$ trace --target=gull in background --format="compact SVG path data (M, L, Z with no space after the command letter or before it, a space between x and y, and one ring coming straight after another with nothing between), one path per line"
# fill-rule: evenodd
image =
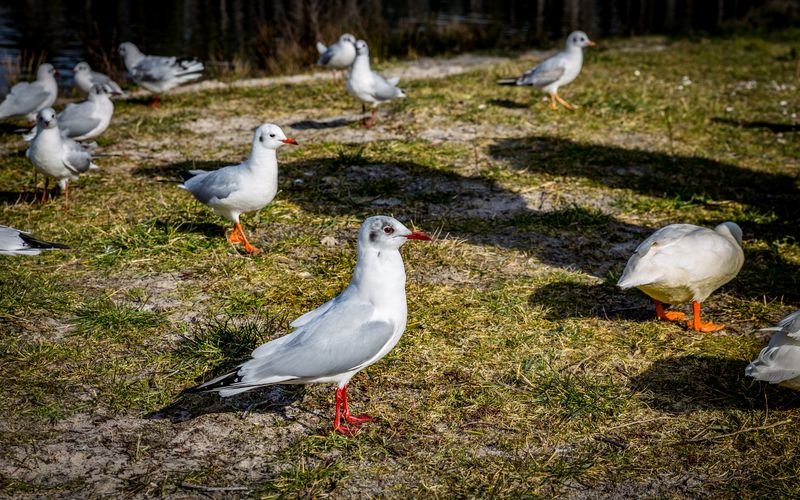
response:
M357 54L350 71L347 83L347 89L350 94L364 104L370 104L372 108L370 120L365 120L364 125L369 128L374 124L377 107L381 103L390 101L396 98L406 97L405 91L397 87L400 78L386 79L379 74L371 70L369 58L369 51L367 43L363 40L358 40L355 45Z
M775 331L769 343L760 353L758 357L746 367L745 374L758 380L784 386L796 390L800 390L800 309L790 314L778 323L777 327L763 329L763 331Z
M52 108L44 108L37 116L37 131L26 154L37 170L45 175L45 185L42 197L42 204L46 201L50 177L56 179L65 196L65 209L69 208L68 186L69 180L77 180L80 174L97 167L92 163L91 154L73 140L62 137L58 127L58 122L55 112Z
M278 170L276 150L285 144L297 145L297 141L286 136L279 126L272 124L264 124L256 129L250 156L240 165L224 167L214 171L194 170L180 173L185 182L178 186L191 192L197 200L208 206L216 213L234 223L234 228L228 239L232 243L244 243L246 253L258 254L260 250L250 244L245 235L239 220L240 214L259 210L271 202L277 192L278 180Z
M82 141L92 139L103 133L109 127L114 111L114 105L110 98L107 86L95 85L91 90L86 101L68 104L64 110L57 115L58 126L62 136L77 141ZM25 140L31 141L40 127L37 126L24 136Z
M352 34L346 33L339 37L338 41L327 47L320 42L317 42L316 47L320 55L317 65L328 67L333 69L333 78L335 82L337 78L337 70L346 70L352 65L356 56L356 47L355 49L356 39Z
M723 329L724 325L701 322L700 304L714 291L734 278L740 270L744 262L744 255L742 247L742 232L739 226L732 222L724 222L712 229L686 224L674 224L663 227L642 242L630 258L617 285L624 290L635 286L654 300L657 318L672 321L685 321L684 313L676 311L664 312L663 303L677 305L692 301L693 319L687 322L687 326L695 331L712 332Z
M119 85L106 75L92 70L90 66L87 62L79 62L74 68L74 78L75 86L82 92L88 95L91 91L92 87L99 85L103 87L109 95L122 95L123 92Z
M560 103L569 110L574 110L574 107L558 95L559 88L572 82L579 74L582 68L583 60L583 48L596 46L583 31L576 31L567 36L565 49L545 60L535 67L516 79L506 80L500 80L499 83L507 85L532 86L540 89L550 95L550 105L553 110L557 109L557 103Z
M160 94L184 83L200 78L204 69L203 63L196 59L179 58L163 56L145 55L132 42L124 42L119 47L119 53L123 57L126 68L134 81L141 86L154 94L153 109L157 108Z
M37 73L37 79L33 82L20 82L13 86L0 105L0 120L14 116L25 115L30 123L34 122L39 111L52 105L56 101L58 90L58 85L55 78L57 72L51 64L46 63L39 66Z
M190 389L189 392L218 391L222 397L227 397L265 385L328 383L336 384L334 430L349 436L362 424L373 419L367 415L351 416L347 395L347 385L355 374L383 358L400 340L407 324L407 305L405 285L405 268L399 249L408 240L431 240L429 236L419 232L413 232L393 217L375 216L365 220L359 232L356 264L350 284L340 295L294 320L290 325L296 329L291 333L262 345L253 351L252 358L233 371Z
M29 232L21 231L4 225L0 225L0 255L17 256L32 256L39 255L42 250L59 249L69 249L70 247L62 244L43 241L32 237Z

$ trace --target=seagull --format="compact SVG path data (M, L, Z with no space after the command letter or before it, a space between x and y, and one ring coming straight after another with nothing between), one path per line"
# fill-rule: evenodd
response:
M203 63L195 59L189 59L172 57L145 55L132 42L124 42L119 47L119 53L123 57L126 68L135 82L154 94L153 107L157 107L160 93L163 93L181 84L200 78L204 69Z
M663 310L663 303L676 304L692 302L694 319L687 321L687 326L695 331L712 332L723 329L724 325L702 322L700 318L700 304L714 291L734 278L740 270L744 262L744 254L742 248L742 232L739 226L731 221L717 225L713 230L689 224L674 224L663 227L642 242L629 260L617 285L621 289L638 288L654 300L657 318L676 322L685 320L685 315L681 312Z
M79 174L98 167L92 163L91 154L83 149L80 144L71 139L63 138L58 127L58 122L55 112L52 108L45 108L37 114L37 131L26 154L37 170L45 175L45 186L42 198L42 203L46 201L50 177L55 178L65 195L65 208L69 208L68 199L68 181L77 180Z
M93 86L100 85L106 90L108 94L115 95L122 95L123 91L118 84L105 74L93 71L87 62L79 62L74 68L74 79L75 85L79 90L85 94L89 94Z
M347 384L356 373L380 360L397 344L405 329L407 321L407 305L405 287L405 268L399 249L408 240L431 240L426 234L412 231L394 218L386 216L374 216L365 220L361 227L358 238L357 261L350 284L341 294L317 308L297 318L289 325L296 329L291 333L262 345L253 351L252 358L233 371L190 389L190 393L216 391L224 398L258 387L276 384L336 383L334 430L346 435L354 434L360 425L373 419L367 415L350 415L347 394Z
M228 240L232 243L245 243L245 252L254 254L261 253L259 249L251 245L244 234L239 218L241 213L258 211L271 202L277 192L278 175L276 150L285 144L298 145L296 140L285 135L281 128L273 124L264 124L256 129L250 156L240 165L224 167L214 171L194 170L180 173L185 182L178 186L191 192L197 200L208 206L216 213L234 223L234 228Z
M768 345L760 353L757 359L753 360L745 369L745 374L758 380L780 385L800 391L800 310L797 310L780 321L776 327L763 329L769 331L775 331Z
M57 72L51 64L47 63L39 65L36 82L20 82L13 86L0 105L0 120L19 115L26 115L29 122L33 122L38 112L53 105L57 97L58 87L55 77Z
M336 80L336 70L344 70L350 67L353 63L356 56L356 48L355 50L356 39L352 34L346 33L341 35L337 42L327 47L320 42L317 42L316 47L320 55L317 65L328 67L334 69L334 80Z
M358 40L355 45L356 54L347 82L347 89L350 94L364 104L371 104L372 108L371 118L363 123L369 128L374 124L376 111L379 104L397 98L406 97L405 92L396 86L399 82L398 78L387 79L370 69L368 44L363 40Z
M108 87L100 85L95 85L91 89L87 100L79 103L69 103L62 112L57 115L58 126L61 132L62 137L72 139L76 141L82 141L95 138L104 132L109 127L114 110L114 105L108 95ZM39 127L37 126L24 136L25 140L29 141L33 139Z
M584 47L592 47L596 45L583 31L574 31L566 39L565 49L547 59L515 80L502 80L498 83L521 86L534 86L548 93L550 97L550 105L553 110L557 109L557 101L571 111L575 108L557 94L559 87L569 84L578 76L582 68Z
M29 232L21 231L4 225L0 225L0 255L19 256L30 256L39 255L42 250L57 249L69 249L70 247L62 244L43 241L32 237Z

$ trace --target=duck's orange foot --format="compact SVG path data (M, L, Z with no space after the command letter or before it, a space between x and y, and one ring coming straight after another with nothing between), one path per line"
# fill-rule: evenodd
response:
M706 333L716 332L721 330L725 328L725 324L715 324L711 322L699 322L699 324L696 324L692 321L687 321L687 327L693 330Z
M356 427L358 427L367 422L370 422L374 420L372 416L365 414L355 416L349 415L344 415L345 420L350 424Z
M672 321L682 321L686 320L686 316L683 312L677 311L665 311L660 318L665 320Z

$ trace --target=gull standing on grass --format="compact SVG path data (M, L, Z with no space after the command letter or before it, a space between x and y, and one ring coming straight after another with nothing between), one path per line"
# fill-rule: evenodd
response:
M74 79L75 85L79 90L85 94L89 94L92 88L96 85L100 85L106 90L108 94L115 95L122 95L123 91L118 84L105 74L93 71L87 62L79 62L74 68Z
M785 317L776 327L763 329L775 332L770 340L769 345L762 350L757 359L753 360L745 369L745 374L758 380L780 385L800 391L800 309Z
M578 76L582 68L584 47L592 47L596 45L583 31L576 31L567 36L565 49L547 59L515 80L500 80L501 84L524 86L531 86L541 89L550 96L550 105L552 109L556 110L558 102L571 111L575 108L557 94L559 87L569 84Z
M346 391L348 383L355 374L383 358L397 344L405 329L407 321L407 306L405 286L405 268L399 249L408 240L431 240L429 236L419 232L413 232L393 217L375 216L367 219L362 225L358 236L357 261L349 286L338 296L294 320L290 325L296 329L291 333L262 345L252 352L252 359L242 364L235 370L189 390L193 392L218 391L222 397L227 397L265 385L327 383L337 384L335 403L334 430L346 435L353 434L362 423L373 420L367 415L351 416Z
M356 47L355 49L356 39L352 34L346 33L341 35L337 42L327 47L320 42L317 42L316 47L320 55L317 65L328 67L333 69L333 78L335 82L337 78L337 70L346 70L352 65L356 56Z
M243 231L239 219L241 213L256 211L261 209L272 201L277 192L278 180L278 170L276 150L285 144L297 145L297 141L286 136L279 126L272 124L262 124L255 132L250 156L240 165L224 167L214 171L194 170L180 173L185 182L178 186L191 192L197 200L208 206L216 213L234 223L234 228L228 239L232 243L244 243L246 252L256 254L261 251L250 244Z
M714 291L734 278L740 270L744 262L744 254L742 248L742 232L739 226L731 221L717 225L713 230L689 224L674 224L663 227L642 242L630 258L617 285L624 290L634 287L638 288L654 300L657 318L672 321L684 321L686 316L681 312L663 310L663 303L676 305L692 302L694 319L686 322L688 327L696 331L711 332L723 329L724 325L701 322L700 304Z
M399 78L386 79L372 70L370 66L368 44L363 40L358 40L355 46L357 54L350 71L347 83L347 89L350 94L364 104L371 104L372 108L370 120L365 120L364 125L369 128L374 124L377 107L380 103L387 102L397 98L406 97L405 92L396 86L399 82Z
M57 97L58 85L54 76L58 73L51 64L46 63L39 66L37 73L37 79L33 82L20 82L13 86L0 105L0 120L19 115L25 115L30 123L34 122L39 111L53 105Z
M43 241L32 237L29 232L21 231L4 225L0 225L0 255L19 256L30 256L39 255L42 250L57 249L69 249L69 247L62 244Z
M153 109L157 108L160 94L184 83L200 78L204 69L203 63L196 59L192 59L149 55L145 55L132 42L124 42L119 47L119 53L123 57L126 68L135 82L154 94Z
M57 115L58 126L63 137L79 141L92 139L103 133L109 127L114 111L114 105L109 96L107 86L95 85L91 90L86 101L68 104L64 110ZM38 130L38 126L24 136L25 140L31 141Z
M55 111L51 108L46 108L38 113L37 120L37 131L26 154L37 170L45 175L45 185L42 197L42 204L46 201L50 177L56 179L65 196L65 208L69 209L68 184L70 180L77 180L80 173L84 173L91 168L98 168L92 162L90 153L82 148L80 144L71 139L63 138L59 130Z

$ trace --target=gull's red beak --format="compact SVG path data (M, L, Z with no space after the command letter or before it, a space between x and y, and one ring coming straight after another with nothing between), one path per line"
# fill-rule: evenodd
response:
M416 240L431 241L432 239L431 237L421 232L417 232L415 231L410 234L405 236L408 239Z
M587 42L587 46L591 47L595 47L596 45L596 43L590 40L588 41Z
M293 138L287 138L281 141L284 142L282 143L289 144L298 145L298 142Z

